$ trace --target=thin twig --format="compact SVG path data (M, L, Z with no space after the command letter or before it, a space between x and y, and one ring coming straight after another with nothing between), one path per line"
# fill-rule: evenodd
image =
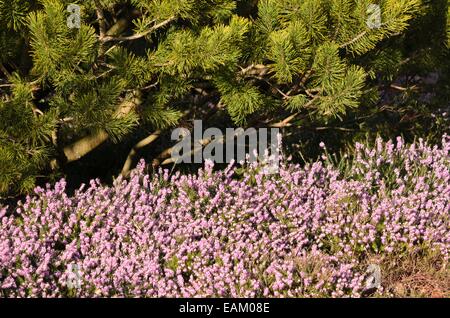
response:
M202 150L202 149L212 141L212 137L208 137L210 138L205 138L198 141L200 145L199 147L194 147L194 149L185 154L180 158L176 159L171 156L160 163L160 165L167 165L172 163L176 164L182 162L184 158L188 158ZM172 148L169 149L173 149L173 146ZM219 137L220 138L224 136Z
M353 129L342 127L315 127L315 130L319 130L318 131L322 130L326 130L331 129L344 131L351 132L356 130L354 129Z
M122 177L126 177L130 174L131 168L132 163L139 149L140 149L150 144L156 140L160 136L161 132L160 130L156 130L156 131L147 137L138 142L131 150L128 155L121 172Z
M401 91L407 91L408 89L411 90L416 90L418 86L414 85L410 87L403 87L393 84L391 84L390 87L391 88Z
M96 12L99 24L100 40L102 40L106 35L106 22L105 17L102 6L101 5L99 1L100 0L94 0L94 3L96 8Z
M4 74L6 77L10 77L11 75L2 63L0 63L0 69Z
M156 30L165 26L171 22L175 20L176 16L173 16L160 23L155 25L149 29L141 33L139 33L129 36L122 36L124 37L118 36L119 37L111 36L106 36L100 40L105 43L112 41L130 41L139 39L148 35Z
M360 33L355 37L349 41L344 43L340 45L340 48L344 48L353 44L359 40L367 34L367 30L364 31Z
M100 46L99 44L98 54L101 59L103 59L105 50L103 39L105 38L106 34L106 22L104 12L101 4L99 0L94 0L95 7L97 18L99 25L99 36Z
M247 67L243 68L241 66L241 71L239 72L241 76L250 75L257 75L261 77L266 74L269 70L268 66L261 64L252 64Z
M300 113L301 112L297 112L289 116L283 120L276 123L270 125L270 127L275 128L281 128L286 127L291 125L290 122L297 117ZM319 95L315 95L309 102L305 104L302 108L307 108L313 105L313 104L319 97Z

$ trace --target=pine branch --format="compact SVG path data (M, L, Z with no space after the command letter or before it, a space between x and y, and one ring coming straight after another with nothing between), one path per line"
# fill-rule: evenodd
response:
M100 40L102 40L106 35L106 22L104 12L99 1L100 0L94 0L94 5L95 3L97 17L99 24Z
M152 167L156 167L163 164L167 164L173 162L173 161L169 162L168 160L170 160L171 153L174 147L173 146L168 148L167 148L158 155L152 162ZM215 114L222 106L220 102L219 102L216 108L213 109L206 114L202 119L205 122ZM183 116L189 115L189 111L184 111ZM206 143L206 140L202 141Z
M296 118L300 113L301 112L297 112L289 116L281 121L271 124L270 127L275 128L281 128L286 127L291 125L290 122ZM319 95L315 95L309 102L305 104L302 108L307 108L313 105L314 102L320 97Z
M169 18L160 23L155 25L149 29L141 33L139 33L129 36L106 36L101 39L100 40L105 43L107 42L116 41L130 41L139 39L146 36L160 28L161 28L165 26L176 19L176 18L177 17L173 16Z
M99 146L106 141L109 137L108 133L103 129L101 129L96 132L90 135L84 137L68 146L64 147L63 151L66 158L67 162L72 162L78 160ZM128 114L132 111L139 105L142 103L141 95L140 91L135 91L135 97L131 101L127 100L121 103L114 114L119 118L120 118Z
M2 63L0 63L0 71L2 71L6 77L10 77L11 75Z
M94 0L95 7L97 18L99 25L99 38L100 42L99 49L99 56L103 56L105 51L104 46L103 39L106 35L106 22L104 12L99 1L100 0Z
M185 154L183 154L183 156L177 160L172 157L166 159L159 164L161 165L167 165L172 163L176 164L181 161L184 159L182 158L187 158L203 150L203 147L207 146L209 144L213 141L212 137L208 137L210 138L205 138L198 141L198 143L202 146L200 147L194 147L194 149ZM218 142L222 141L225 135L221 135ZM169 148L172 150L173 148L174 147Z
M359 40L367 34L367 30L364 31L360 33L352 39L347 42L340 45L340 48L345 48L353 44Z
M154 168L159 166L163 161L171 156L171 153L174 147L173 146L168 148L167 148L163 151L152 161L152 165Z
M156 131L144 139L140 141L133 147L129 153L122 169L121 174L124 177L128 177L130 173L132 163L139 149L145 147L153 142L157 139L158 139L161 133L160 129Z
M67 162L72 162L78 160L99 146L106 141L109 137L108 133L102 129L93 134L86 136L79 140L68 146L64 147L63 151L66 158Z
M269 67L265 65L261 64L252 64L247 67L243 68L241 66L241 70L239 74L242 76L257 76L262 77L268 73L269 71Z

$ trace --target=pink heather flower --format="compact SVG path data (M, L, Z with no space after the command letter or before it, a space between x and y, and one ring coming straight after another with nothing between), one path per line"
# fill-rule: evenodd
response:
M378 139L373 149L358 143L352 166L348 167L345 179L338 169L319 161L302 167L282 161L278 174L267 175L256 165L247 166L243 175L237 174L234 162L222 171L215 171L212 162L206 162L205 167L196 174L184 175L163 170L151 175L145 174L145 163L141 161L129 180L119 178L109 187L96 180L84 185L70 197L66 193L66 183L63 179L53 187L39 188L10 214L8 208L0 206L0 295L8 297L206 297L293 297L306 296L359 297L364 291L365 267L359 262L366 255L410 252L424 245L439 255L443 263L448 262L450 251L450 138L443 135L441 147L427 145L423 140L407 148L401 138L395 144ZM68 290L67 281L80 277L80 289ZM79 264L78 276L65 271L72 264Z

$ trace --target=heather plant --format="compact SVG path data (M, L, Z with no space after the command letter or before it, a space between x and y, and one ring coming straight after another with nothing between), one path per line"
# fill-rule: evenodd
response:
M167 169L150 175L142 161L129 180L118 178L111 187L94 180L78 189L72 197L66 193L66 183L63 179L54 185L35 189L35 193L12 210L5 207L0 209L0 294L6 297L86 297L109 296L132 297L328 297L388 295L400 290L394 276L408 275L397 264L410 264L412 259L427 265L432 261L434 278L440 277L441 295L449 296L450 204L450 139L444 135L441 146L431 146L422 141L406 146L400 137L396 142L377 140L375 146L356 145L355 155L339 168L331 162L329 153L325 153L323 159L302 167L284 160L278 174L266 174L257 163L242 168L232 164L227 169L214 171L213 163L209 161L195 174L170 173ZM382 268L382 285L374 291L367 291L367 268L372 263Z

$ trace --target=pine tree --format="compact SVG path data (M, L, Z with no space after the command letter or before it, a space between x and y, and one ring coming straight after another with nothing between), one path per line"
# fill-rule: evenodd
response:
M345 117L349 112L357 112L360 105L376 99L376 78L393 78L406 56L403 44L408 26L432 10L425 0L266 0L254 1L212 0L7 0L0 0L0 94L0 194L26 193L32 189L38 177L84 156L106 141L118 143L125 137L138 131L154 131L133 148L122 173L127 173L131 167L131 160L138 150L154 141L161 132L175 126L183 117L192 118L207 113L212 102L215 111L230 119L236 125L267 123L275 128L295 125L298 118L307 117L311 122L321 123ZM71 3L80 6L81 26L69 29L67 21L71 13L66 10ZM381 9L381 24L374 26L367 23L375 14L368 9L375 2ZM445 34L438 40L446 44ZM447 9L447 2L440 0Z

